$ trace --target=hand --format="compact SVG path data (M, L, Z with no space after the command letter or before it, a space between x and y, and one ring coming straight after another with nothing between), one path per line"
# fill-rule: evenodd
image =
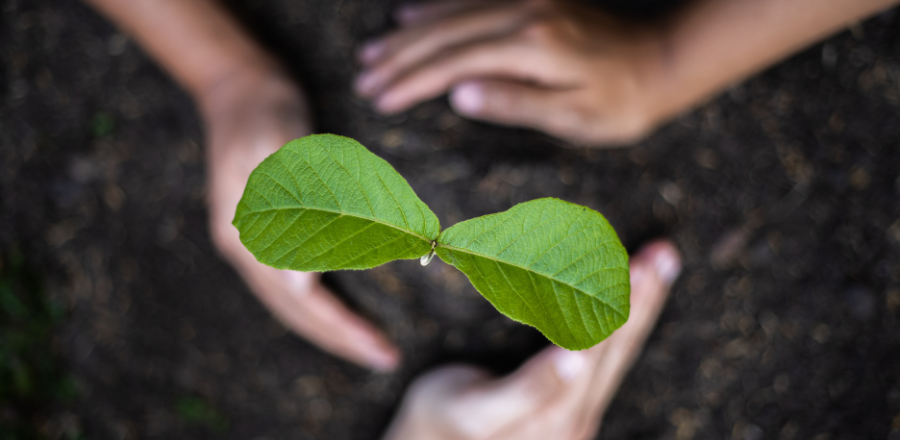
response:
M589 7L567 0L540 0L484 2L475 0L445 1L404 6L396 15L401 29L364 45L358 54L365 69L356 80L357 94L374 100L377 111L389 114L403 111L418 103L449 92L451 105L463 116L502 124L534 128L579 144L617 144L636 140L678 109L668 109L662 91L662 32L655 27L626 22Z
M496 379L483 370L468 366L455 366L439 369L420 378L409 389L396 418L388 430L384 440L581 440L592 438L599 426L603 415L628 370L640 352L664 304L670 287L681 270L680 257L670 242L658 242L648 246L631 260L631 313L628 321L607 339L593 348L579 352L572 352L553 346L542 351L509 376Z
M305 100L298 88L280 74L268 72L244 72L230 76L198 99L206 123L209 144L207 150L209 180L208 191L212 237L215 245L240 274L251 289L279 320L295 332L325 350L359 364L378 370L394 369L399 360L399 352L376 328L348 309L320 282L320 274L278 270L259 263L240 241L238 231L231 223L250 174L260 162L290 140L310 134L311 126Z

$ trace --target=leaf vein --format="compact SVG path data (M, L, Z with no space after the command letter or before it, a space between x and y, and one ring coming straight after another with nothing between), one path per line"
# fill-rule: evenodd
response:
M547 220L535 226L528 230L523 232L514 238L502 249L496 254L499 255L511 246L523 236L540 227L565 215L565 213L558 215ZM523 220L527 218L527 214L523 218Z
M391 240L358 255L354 258L341 264L340 268L345 268L349 266L353 262L358 260L364 256L376 250L382 249L390 244L395 242L403 237L402 235L398 235L397 237ZM406 249L407 250L411 249L416 246L412 246Z
M283 150L296 156L304 162L305 162L322 185L331 195L337 205L339 209L342 209L340 201L332 190L325 181L318 173L315 167L311 163L308 159L302 156L296 152L288 148Z
M330 251L331 251L341 244L361 233L367 229L377 224L373 222L347 237L340 241L334 244L329 248L318 254L306 259L298 264L305 264L312 260L321 256Z
M403 208L393 192L388 186L376 168L374 173L378 178L382 185L386 190L387 193L391 196L398 208L406 226L409 230L411 227L404 211Z
M495 259L493 262L497 267L500 272L503 276L508 286L510 291L514 292L531 312L533 314L535 313L533 308L530 302L526 300L521 295L515 288L510 281L508 277L498 262ZM532 316L537 317L537 314Z
M444 244L440 244L440 246L456 251L487 259L496 262L498 262L532 272L538 275L543 276L556 281L561 284L569 286L579 293L598 300L605 303L602 299L598 298L579 288L563 280L560 280L534 270L530 268L506 261L487 255L466 249ZM605 268L602 270L612 270L616 269L625 270L624 268ZM609 288L616 285L608 286Z
M572 299L578 312L577 314L582 323L582 326L587 333L587 326L584 320L583 313L577 298L574 294ZM560 295L558 292L556 284L552 279L551 281L551 285L553 289L554 297L560 310L563 310L564 308L560 300ZM566 319L566 329L570 334L574 341L578 339L574 334L571 327L568 319ZM574 292L578 289L572 288ZM593 297L587 296L591 299Z
M341 211L337 211L319 207L291 207L279 208L272 208L253 211L242 216L242 218L248 215L273 211L281 211L299 209L321 211L336 214L343 216L353 217L371 221L377 223L396 229L399 231L412 235L425 241L430 244L432 240L425 237L413 231L404 229L403 228L381 220L353 213L349 213Z
M579 261L580 261L585 257L601 247L613 242L613 240L608 240L597 245L589 249L576 259L553 274L553 277L567 269ZM532 265L538 261L536 260Z
M374 207L369 199L368 195L365 190L362 186L360 182L358 177L356 177L345 167L343 163L339 162L328 148L322 150L324 150L328 155L353 181L357 186L362 194L369 208L373 215L377 217L376 211ZM358 154L356 159L359 159Z

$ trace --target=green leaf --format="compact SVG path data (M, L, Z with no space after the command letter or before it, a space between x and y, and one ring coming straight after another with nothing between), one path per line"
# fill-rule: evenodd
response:
M432 242L439 235L440 227L437 217L417 196L407 182L384 160L376 156L354 140L336 135L325 134L309 136L290 142L262 162L251 174L233 222L240 232L240 240L260 262L277 268L310 271L371 268L393 260L418 258L430 251Z
M572 350L585 349L596 345L628 320L630 290L628 257L614 230L602 215L588 208L551 198L544 198L520 204L504 212L464 221L444 231L440 236L435 251L440 258L464 272L476 288L501 312L517 321L534 326L557 345Z
M315 135L293 141L261 163L251 175L237 210L234 225L239 229L241 241L262 263L278 268L311 271L370 268L397 259L421 258L422 264L427 264L433 254L464 272L476 287L497 309L511 318L538 328L554 343L568 349L584 349L596 345L624 323L628 318L630 285L627 254L606 219L593 210L556 199L542 199L520 204L505 212L462 222L441 233L438 219L391 166L353 140L333 135Z

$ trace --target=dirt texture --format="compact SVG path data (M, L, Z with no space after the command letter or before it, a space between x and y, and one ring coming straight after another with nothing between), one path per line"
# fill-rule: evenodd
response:
M441 97L394 118L382 118L351 94L354 46L390 28L392 2L249 0L230 3L243 22L284 62L310 94L318 130L354 137L395 166L446 226L535 198L551 196L590 206L606 215L630 250L657 236L672 236L685 256L685 269L650 341L607 414L598 439L900 439L900 12L888 11L808 49L685 114L631 148L611 150L578 149L538 133L486 125L456 117ZM80 2L5 0L0 9L0 249L20 248L27 266L44 274L45 291L68 311L53 340L78 387L75 403L51 405L27 416L50 438L130 439L378 439L412 378L448 362L471 362L505 374L548 343L538 332L500 316L455 269L436 261L424 269L415 261L395 262L370 271L330 273L327 278L347 302L385 329L404 351L403 368L394 374L374 374L323 353L277 324L211 246L206 223L202 126L190 99L130 41ZM0 408L0 420L25 416L13 407Z

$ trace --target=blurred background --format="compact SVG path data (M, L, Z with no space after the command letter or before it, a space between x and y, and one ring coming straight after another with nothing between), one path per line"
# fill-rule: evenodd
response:
M352 94L355 46L391 27L390 12L398 2L234 0L228 6L291 70L310 95L318 130L354 137L394 165L446 225L550 195L595 208L608 217L630 250L655 236L672 236L685 256L685 269L645 350L608 412L599 439L900 439L900 16L896 8L857 25L759 74L669 124L632 148L611 150L575 148L541 134L485 125L458 118L441 98L393 118L380 117ZM408 384L419 373L446 362L467 361L507 373L547 343L539 333L500 316L456 270L438 261L424 268L414 261L395 262L370 271L329 273L327 280L348 303L384 328L402 349L406 361L396 374L375 374L319 352L276 322L214 251L206 227L202 127L190 99L128 39L81 2L4 0L0 8L0 439L197 439L377 439Z

